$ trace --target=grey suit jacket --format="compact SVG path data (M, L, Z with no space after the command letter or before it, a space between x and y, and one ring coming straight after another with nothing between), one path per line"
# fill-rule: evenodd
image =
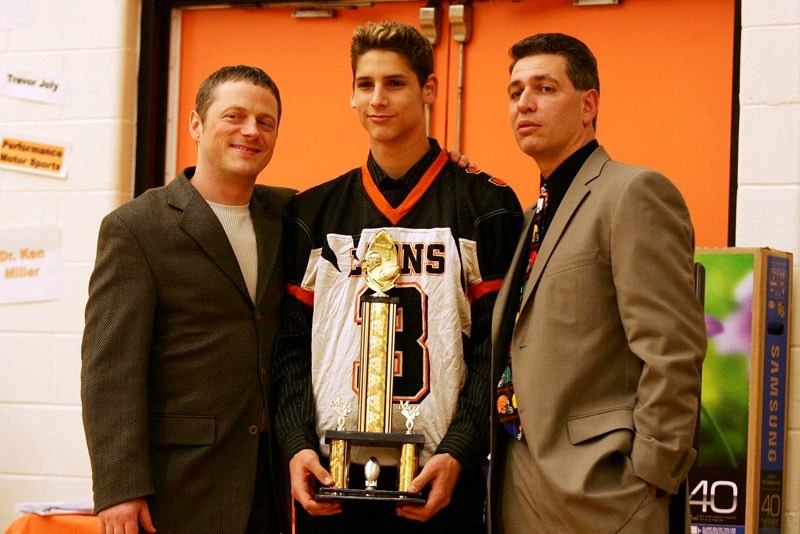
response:
M91 276L82 351L82 392L84 424L92 467L96 512L132 498L147 496L154 523L159 532L243 532L248 520L255 484L259 432L268 426L270 359L284 287L281 245L283 218L293 191L256 185L250 207L259 253L257 296L253 303L225 232L209 206L186 178L194 169L188 169L167 186L150 190L106 216L101 225L95 269ZM288 499L279 505L282 513L288 510Z
M693 270L694 243L690 216L681 195L669 180L654 171L613 162L601 146L586 161L569 188L538 252L515 327L512 314L520 292L508 275L497 299L493 323L493 360L496 379L512 346L514 384L527 445L532 457L529 473L537 488L536 501L542 524L530 525L530 532L615 532L629 521L653 485L675 493L697 454L692 447L700 388L700 370L706 343L703 311L694 293ZM493 424L489 515L492 531L499 532L504 519L499 515L506 436L495 420ZM520 241L510 274L520 262ZM533 213L527 210L526 228Z

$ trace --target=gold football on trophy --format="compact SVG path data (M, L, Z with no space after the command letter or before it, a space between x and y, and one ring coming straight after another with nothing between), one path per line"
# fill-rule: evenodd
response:
M397 252L391 237L385 230L381 230L367 249L365 256L361 263L362 271L368 287L374 290L378 296L385 296L386 292L395 286L396 281L400 274L400 268L397 257Z

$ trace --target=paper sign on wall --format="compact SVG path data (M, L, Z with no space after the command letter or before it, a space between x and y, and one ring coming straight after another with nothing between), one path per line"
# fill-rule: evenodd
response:
M66 99L66 83L60 75L36 72L18 67L0 66L0 94L7 96L55 104L64 104Z
M61 249L58 228L54 225L0 229L0 295L0 304L19 302L26 302L58 299L61 293Z
M66 178L71 148L71 143L27 135L15 135L0 132L0 167L18 171L34 173L53 177Z

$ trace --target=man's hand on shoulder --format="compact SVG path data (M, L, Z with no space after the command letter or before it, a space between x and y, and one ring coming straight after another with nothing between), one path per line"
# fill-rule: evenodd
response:
M451 162L456 163L461 169L465 169L471 172L478 172L478 167L476 163L470 161L469 157L460 153L459 151L455 150L449 150L447 152Z
M333 482L331 475L320 463L317 453L310 449L303 449L292 457L289 463L289 468L291 480L291 489L292 497L311 515L333 515L342 512L341 503L333 501L318 502L314 500L316 481L326 486L330 486Z
M145 531L151 533L157 532L152 521L147 503L144 498L138 498L123 502L105 509L98 513L100 534L134 534L139 532L139 524L141 524Z
M411 483L408 492L415 493L422 490L426 485L430 484L430 490L425 506L411 505L399 505L396 512L399 516L418 521L426 521L449 504L462 468L461 463L448 453L436 454L428 460L420 473Z

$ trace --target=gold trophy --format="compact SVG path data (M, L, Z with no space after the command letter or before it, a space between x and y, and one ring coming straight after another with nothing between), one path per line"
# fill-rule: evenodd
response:
M395 327L399 299L385 294L393 288L400 273L396 249L390 235L382 229L370 245L361 263L362 273L368 286L375 293L361 297L361 339L359 359L358 431L343 430L346 417L350 412L350 406L342 404L340 398L331 403L338 416L338 429L325 431L324 439L330 446L330 469L334 482L332 487L320 487L316 499L348 499L396 501L424 504L425 500L420 493L408 493L408 486L416 475L419 453L424 443L424 436L412 433L414 420L419 414L419 406L410 407L409 402L401 403L401 412L406 419L406 433L392 433L392 387L393 383ZM381 466L375 457L371 457L364 466L365 488L349 488L350 446L393 447L398 448L398 477L396 490L383 490L376 488Z

